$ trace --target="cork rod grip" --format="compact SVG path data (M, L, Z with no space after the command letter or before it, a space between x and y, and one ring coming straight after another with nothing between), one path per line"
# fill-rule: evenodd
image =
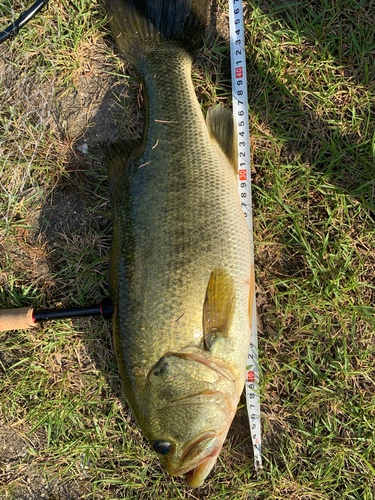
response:
M24 308L10 309L0 310L0 331L5 331L23 329L33 328L36 324L33 319L33 308L25 307Z

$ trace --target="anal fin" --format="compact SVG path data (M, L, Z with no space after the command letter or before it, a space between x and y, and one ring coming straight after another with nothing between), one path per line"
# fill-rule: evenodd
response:
M238 149L237 144L236 123L230 110L226 109L220 104L219 105L213 106L208 109L206 120L206 124L210 135L214 138L233 166L236 174L237 174L238 164Z
M236 301L234 281L229 272L223 268L215 268L211 273L206 291L205 301L203 307L203 325L204 345L206 350L209 350L219 336L227 336L229 330L233 319Z

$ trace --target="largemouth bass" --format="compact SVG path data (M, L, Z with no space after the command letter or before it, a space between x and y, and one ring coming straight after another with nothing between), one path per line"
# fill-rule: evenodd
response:
M110 145L107 160L114 220L110 265L111 296L114 307L113 328L116 355L126 397L139 425L171 475L184 474L190 487L200 486L214 465L233 419L244 384L245 370L251 332L250 317L254 287L250 240L238 193L236 173L237 157L235 122L230 111L218 106L210 109L205 120L195 94L191 78L192 59L201 42L209 4L209 0L106 0L112 33L119 47L137 72L143 85L145 106L144 132L142 142L123 141Z

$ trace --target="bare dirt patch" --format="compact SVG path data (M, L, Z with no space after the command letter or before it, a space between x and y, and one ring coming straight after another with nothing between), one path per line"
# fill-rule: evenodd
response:
M9 486L8 494L4 498L11 498L17 500L75 500L81 498L81 494L78 488L68 483L62 485L56 480L49 480L44 473L33 460L33 458L28 447L32 445L34 451L42 446L44 440L40 432L34 435L31 444L30 440L24 432L7 426L0 426L0 478L4 481L8 482ZM14 467L21 463L21 467Z

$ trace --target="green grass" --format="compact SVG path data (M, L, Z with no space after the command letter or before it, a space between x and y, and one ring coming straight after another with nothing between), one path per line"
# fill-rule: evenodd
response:
M256 482L244 398L219 461L204 488L192 491L180 479L167 476L141 434L122 395L112 344L110 323L93 319L48 323L38 330L0 333L0 494L0 498L99 499L146 499L150 498L294 500L369 500L375 498L375 277L375 16L372 3L347 0L306 2L245 2L245 17L253 184L256 279L258 287L259 339L262 376L263 471ZM123 88L119 101L118 128L121 134L139 137L142 121L137 80L112 43L102 5L86 0L51 4L48 10L34 19L15 40L0 46L0 306L83 305L107 296L107 273L111 220L103 151L89 141L89 156L75 149L91 129L74 138L68 127L53 128L54 102L63 103L81 88L80 77L91 73L102 82L110 75L112 88ZM193 79L203 110L220 101L230 106L229 53L227 36L208 32L193 69ZM1 448L9 429L18 434L18 444L13 451ZM217 25L226 26L227 2L218 2Z

